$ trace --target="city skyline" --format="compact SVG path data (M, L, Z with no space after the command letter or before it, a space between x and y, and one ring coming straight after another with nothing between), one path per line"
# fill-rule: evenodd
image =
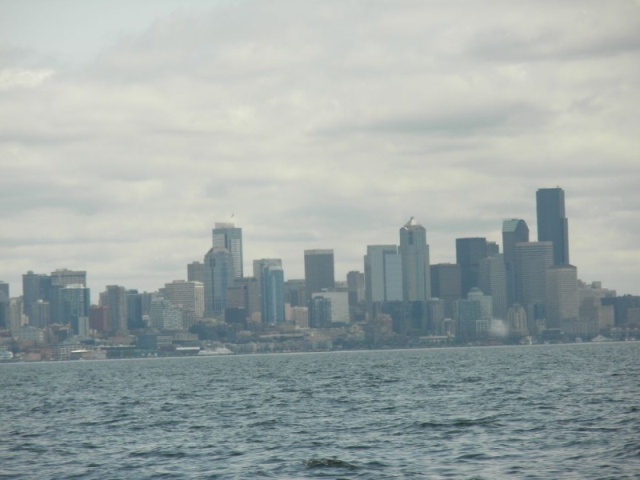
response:
M66 1L50 3L28 0L0 5L0 129L0 279L11 284L11 296L19 295L24 272L48 273L60 268L86 271L93 298L109 284L152 291L173 280L186 279L186 264L201 260L210 247L215 222L232 222L242 228L245 273L255 258L281 258L286 278L304 278L304 249L333 248L336 278L342 281L350 270L362 270L367 245L397 244L397 230L412 216L426 228L431 264L455 262L455 239L478 237L501 244L503 220L515 218L527 221L531 240L537 239L535 190L562 186L570 232L570 261L583 281L597 280L621 294L640 294L640 193L636 187L640 146L635 99L640 97L640 5L633 1L558 3L541 10L537 2L523 2L509 9L497 2L482 5L464 2L435 6L429 3L355 4L174 1L122 3Z

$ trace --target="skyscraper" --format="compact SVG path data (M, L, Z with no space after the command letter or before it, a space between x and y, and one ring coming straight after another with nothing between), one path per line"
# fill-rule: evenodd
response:
M228 250L233 259L233 273L232 277L243 277L243 258L242 235L242 228L236 228L233 223L215 223L214 228L212 231L212 244L213 248L224 248Z
M561 328L563 322L568 321L577 321L579 309L578 300L578 289L577 270L575 266L569 265L557 265L547 269L547 328Z
M488 257L487 250L488 250L486 238L480 237L474 237L470 238L456 238L456 263L460 265L461 273L461 281L462 295L467 295L470 290L478 285L479 260Z
M224 313L226 306L226 293L227 287L231 285L234 277L234 268L233 263L234 259L229 251L225 248L216 248L209 249L204 258L204 284L205 316L223 319Z
M332 249L313 249L304 251L305 282L307 299L311 299L313 293L321 292L324 290L333 290L335 286L334 263L334 253Z
M282 267L278 265L267 265L262 269L261 276L261 306L262 322L273 325L284 323L285 319L284 296L284 276Z
M120 334L124 334L128 333L127 318L127 300L125 287L114 285L108 285L105 292L101 295L102 305L107 306L108 329L111 333Z
M412 218L400 229L400 246L399 250L402 262L403 296L403 301L425 301L429 299L431 295L429 258L429 247L426 240L426 229Z
M454 306L456 301L462 298L461 291L461 273L459 264L438 264L430 266L431 278L431 292L433 297L444 300L444 313L446 318L453 318L454 314Z
M550 242L525 242L515 244L516 274L516 298L519 303L526 307L536 304L546 304L547 288L546 290L547 269L553 265L553 244Z
M507 291L507 306L513 305L516 301L516 288L515 265L515 247L516 243L520 243L529 242L529 229L525 221L521 219L510 219L503 222L502 232L503 244L503 255L506 273Z
M505 319L507 312L507 282L505 265L502 253L479 260L479 264L478 287L484 294L492 296L493 314L495 318Z
M564 191L560 187L555 188L546 188L537 190L536 195L538 239L541 243L545 241L553 242L553 261L554 265L564 265L569 264L568 221L565 215L565 206Z
M365 284L365 298L368 303L390 301L402 301L403 297L402 282L402 258L396 245L369 245L367 248L367 253L364 258Z

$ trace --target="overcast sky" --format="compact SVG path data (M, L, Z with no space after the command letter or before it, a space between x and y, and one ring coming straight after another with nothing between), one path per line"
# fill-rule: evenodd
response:
M286 278L303 278L303 249L334 248L338 281L350 270L362 270L366 245L399 243L398 229L413 216L426 227L432 263L455 262L455 237L483 236L500 244L503 219L524 218L536 240L535 193L538 188L560 186L565 190L571 259L583 281L599 280L620 293L640 294L640 3L636 1L387 1L64 1L0 0L0 279L10 283L12 296L22 293L21 276L29 270L46 274L60 267L87 271L93 299L110 283L152 292L172 280L186 278L186 263L201 259L210 247L213 222L233 221L243 229L245 270L250 273L252 258L282 257Z

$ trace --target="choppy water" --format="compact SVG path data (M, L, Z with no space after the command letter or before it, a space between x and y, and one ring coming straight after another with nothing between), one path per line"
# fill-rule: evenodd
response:
M0 478L66 479L71 478L241 478L462 478L466 479L523 478L640 478L640 343L515 347L249 356L0 365Z

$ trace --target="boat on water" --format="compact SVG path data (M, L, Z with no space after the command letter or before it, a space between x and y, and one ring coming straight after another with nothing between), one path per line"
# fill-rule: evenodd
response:
M228 355L233 353L232 351L225 347L218 347L214 349L207 348L209 349L204 349L199 351L198 355L201 356L222 355Z

